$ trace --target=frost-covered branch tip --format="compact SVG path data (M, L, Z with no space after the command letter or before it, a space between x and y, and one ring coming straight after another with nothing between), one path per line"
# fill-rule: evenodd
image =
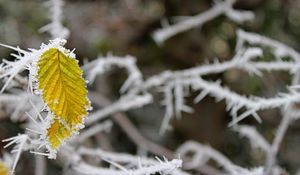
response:
M0 103L3 108L4 112L6 112L7 116L9 117L11 121L15 122L19 121L23 121L28 117L23 117L25 116L24 113L25 111L29 111L30 114L32 110L32 105L31 107L30 102L37 104L41 103L41 100L35 96L29 93L21 91L15 90L15 92L12 88L13 93L10 94L6 93L0 94Z
M14 174L16 167L21 155L22 151L27 147L26 143L28 139L28 136L24 134L20 135L3 140L2 142L7 142L7 144L3 147L6 148L14 144L16 144L13 149L11 153L15 153L15 155L13 163L11 169L12 174Z
M188 156L192 153L191 161L190 162L186 162L186 166L189 168L193 169L202 165L206 163L211 159L218 163L218 164L224 168L225 172L229 173L232 175L264 175L263 168L261 167L250 169L250 170L239 166L231 162L228 158L218 151L208 146L192 141L188 141L182 145L177 149L177 153L184 157Z
M227 107L234 119L230 124L234 124L247 117L253 115L258 121L262 121L256 112L260 110L272 108L276 108L300 101L300 94L295 90L291 89L285 94L279 93L271 98L267 98L250 96L245 96L234 92L225 87L221 86L219 81L211 82L207 81L202 78L205 75L220 73L236 68L244 70L250 74L261 76L267 71L284 71L289 72L294 80L297 76L296 75L300 68L300 64L295 64L298 60L298 53L290 47L271 39L239 30L238 33L239 38L237 47L240 47L233 58L229 61L221 62L217 60L213 63L179 71L166 71L160 74L151 77L143 81L141 78L135 80L140 83L132 84L130 91L121 98L125 99L129 97L132 98L151 89L163 90L165 97L163 103L166 107L166 113L162 124L161 131L167 130L170 119L175 115L180 117L181 112L192 112L192 109L185 104L184 98L190 94L189 87L192 87L193 90L199 90L202 92L195 98L195 102L201 101L205 96L210 95L219 100L225 99L227 103ZM94 64L89 64L86 66L92 68L88 74L92 81L96 75L106 70L105 65L109 68L113 65L117 65L120 67L125 67L130 72L135 72L136 77L141 77L139 70L132 68L136 68L135 62L131 61L129 63L123 58L113 58L111 59L96 60ZM295 56L294 60L289 61L285 61L282 56L273 61L268 62L260 61L258 58L263 56L263 50L257 46L264 46L269 47L275 51L281 50L281 53L291 56ZM112 108L108 108L110 112L97 111L99 118L111 113ZM256 47L242 47L246 41L252 44L256 44ZM120 106L123 103L114 104L116 109L126 109ZM238 116L238 112L244 107L247 109Z
M167 129L168 122L173 115L181 112L179 111L192 112L190 108L184 104L184 97L187 96L190 85L193 90L200 90L201 92L195 99L196 103L202 100L205 96L210 95L219 100L226 99L227 110L231 112L234 120L231 124L234 124L246 117L252 114L260 122L260 117L255 113L259 110L284 106L290 103L298 102L300 97L298 92L292 89L290 89L289 93L284 94L280 93L276 96L272 98L253 97L249 97L241 95L232 91L227 88L220 85L220 82L210 82L203 79L201 76L216 73L220 73L233 68L237 68L262 77L264 71L276 71L281 70L290 72L294 77L300 67L300 64L296 64L293 61L287 62L280 60L272 62L266 62L256 61L256 58L262 56L262 50L259 48L248 48L239 50L234 57L230 61L222 62L216 61L212 64L204 65L182 71L166 72L150 77L144 84L144 88L149 88L159 86L163 86L163 90L165 97L163 104L166 105L166 111L164 120L162 126L162 130ZM246 107L247 111L238 116L237 113L242 107ZM175 105L173 105L173 100L175 101Z
M93 61L85 65L84 68L86 70L87 78L90 82L91 83L93 83L96 76L96 75L101 74L108 71L114 67L125 68L128 74L128 78L122 86L120 90L123 93L131 88L139 85L142 81L142 75L139 69L136 64L136 58L130 55L122 57L114 56L110 54L109 54L105 57L99 57Z
M233 128L236 132L237 132L242 136L248 138L253 148L257 147L260 148L266 153L270 150L271 146L267 141L254 127L245 125L238 125Z
M272 48L273 50L273 52L278 59L280 59L285 56L289 56L297 62L300 62L300 55L296 50L285 44L273 39L255 33L247 32L241 29L240 28L237 32L237 39L238 39L236 47L236 51L242 49L243 45L246 43L253 44L253 45L257 44L262 46L266 46Z
M163 28L155 31L152 36L156 43L161 44L161 43L175 35L188 30L195 27L200 27L205 23L223 14L224 15L228 17L230 19L238 23L241 23L245 21L250 20L254 18L254 13L247 11L237 10L233 8L234 0L226 0L221 2L217 1L215 5L210 9L206 11L195 16L189 17L185 17L184 20L178 22L170 26L170 25L163 26Z
M35 155L35 164L36 162L35 169L35 173L33 174L38 175L46 175L47 168L47 164L46 159L44 156L39 155Z
M137 168L133 169L126 168L118 164L110 161L106 161L119 169L109 169L97 167L84 163L79 164L75 169L76 170L82 174L89 175L103 175L107 174L112 175L138 175L153 174L158 173L162 175L167 175L173 173L174 171L182 166L182 160L176 159L174 159L170 161L165 160L163 161L159 160L157 164L155 164L148 166L141 166ZM185 173L181 173L177 175L188 175Z
M83 147L82 146L77 150L70 145L63 145L59 153L65 165L71 169L75 170L78 174L97 175L148 175L158 173L165 175L173 174L174 175L189 175L189 174L180 170L182 166L182 159L174 159L170 161L166 160L167 159L162 160L158 159L144 158L123 153L115 153L102 150L99 148L95 149ZM90 165L88 159L83 159L83 157L90 158L93 160L102 160L111 164L110 168L98 166L93 161Z
M230 110L232 115L233 115L234 119L229 125L235 124L248 116L253 115L256 119L260 119L259 118L256 112L259 110L267 109L276 108L290 104L300 102L300 93L291 90L290 92L285 94L281 93L277 96L272 98L252 97L247 97L236 93L231 91L227 88L222 87L219 83L213 82L209 82L199 78L195 78L192 83L194 82L194 86L199 87L197 88L202 89L207 93L219 100L224 99L226 100L227 109ZM243 107L244 107L248 110L240 115L237 117L237 111Z
M40 29L40 32L49 32L49 35L50 33L52 39L58 38L62 38L67 39L70 33L70 32L67 28L63 26L63 9L64 1L62 0L49 0L45 3L49 10L51 22Z
M179 159L174 159L174 160L170 162L165 160L165 162L163 162L158 159L157 160L149 158L144 157L140 157L122 153L115 153L109 152L99 149L93 149L89 148L81 147L78 151L81 156L87 156L91 157L100 158L106 161L114 162L126 167L131 167L131 168L135 167L137 170L142 171L141 169L146 168L152 167L156 165L161 165L162 170L164 165L167 167L170 165L174 167L170 169L170 173L171 171L173 175L188 175L188 173L184 172L179 169L177 169L181 167L181 160ZM159 171L153 171L156 172L161 172Z
M267 152L267 157L265 167L265 174L269 175L274 174L276 173L274 173L275 167L274 169L276 162L276 156L279 150L280 145L282 142L285 135L290 124L293 120L292 116L285 115L284 114L276 132L275 137L270 148Z

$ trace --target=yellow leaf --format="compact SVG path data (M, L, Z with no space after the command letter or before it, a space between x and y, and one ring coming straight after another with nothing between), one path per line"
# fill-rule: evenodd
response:
M55 118L53 122L48 130L48 135L49 141L54 149L57 149L60 145L62 140L63 140L70 137L72 135L71 130L66 128L64 124L60 123L58 119Z
M53 149L56 150L60 146L61 142L70 137L73 133L77 132L83 123L83 119L87 114L87 110L90 104L87 98L87 92L84 79L82 77L83 73L78 64L77 60L73 58L68 54L61 51L57 48L50 48L43 53L37 63L38 67L37 73L38 85L39 90L41 90L43 100L48 106L50 110L55 116L47 132L48 139Z
M5 164L0 160L0 175L9 175L9 170Z

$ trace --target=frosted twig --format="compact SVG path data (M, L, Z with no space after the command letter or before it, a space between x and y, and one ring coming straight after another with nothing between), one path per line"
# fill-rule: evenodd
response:
M160 133L162 133L168 128L169 124L170 121L173 115L174 110L173 107L173 97L172 88L173 88L171 84L167 84L164 88L164 99L161 104L166 106L165 111L164 117L161 126Z
M103 109L97 111L93 113L91 113L86 121L86 125L90 125L96 121L100 120L109 115L117 112L129 110L129 109L141 107L148 104L152 102L152 96L149 94L143 94L145 95L129 96L124 96L120 98L117 102L115 102L111 105Z
M297 104L290 104L292 105L285 106L281 111L282 114L286 114L283 116L288 116L293 120L298 120L300 117L300 109L295 105Z
M254 18L254 13L253 13L249 11L245 11L237 10L233 9L233 5L235 1L236 0L226 0L222 2L217 1L217 3L210 9L206 11L195 16L190 17L186 17L186 19L174 24L174 25L169 26L165 26L164 28L156 30L153 34L153 39L157 42L155 43L161 44L166 40L177 34L188 30L195 27L200 27L205 23L223 14L229 18L230 19L238 23L241 23L245 21L250 20Z
M233 128L233 129L241 135L241 136L246 137L248 138L252 146L252 147L256 147L261 148L264 152L268 152L271 148L271 146L263 136L259 133L258 132L255 127L244 125L238 125Z
M18 74L25 69L32 60L32 58L29 52L23 50L18 47L14 47L6 45L0 43L0 46L2 46L13 50L18 52L18 54L11 54L12 56L16 58L16 59L14 62L5 60L3 58L3 62L0 66L0 79L5 79L5 83L2 87L0 93L2 93L13 80L14 77Z
M134 156L127 154L119 153L115 153L104 151L100 149L94 149L82 147L80 147L78 151L80 155L83 155L93 157L97 157L107 161L112 161L118 163L127 165L130 167L135 166L133 167L141 168L147 166L149 166L154 165L158 163L157 160L149 158L145 158L136 156ZM181 175L185 174L187 175L187 173L181 171L176 169L172 174L177 175Z
M3 106L6 113L9 114L10 120L14 122L21 121L25 120L24 114L23 115L24 111L30 111L32 106L30 105L29 101L33 101L35 103L39 103L41 102L39 98L29 93L21 91L22 92L17 91L13 91L13 93L11 94L0 94L0 105L2 105Z
M145 138L138 130L130 121L126 115L120 112L117 113L113 114L112 113L112 118L122 129L133 142L141 148L152 153L152 154L159 155L163 155L167 157L169 159L173 159L174 157L174 153L168 149ZM90 98L92 102L98 106L109 106L113 103L112 102L104 97L97 93L90 92ZM199 171L209 175L218 174L218 170L217 170L213 168L208 165L207 165L197 168L198 172Z
M127 169L117 164L114 164L119 168L122 170L118 170L108 169L92 166L85 163L81 163L74 169L83 174L94 175L103 175L107 174L114 175L138 175L153 174L158 173L163 175L165 174L169 174L173 172L182 166L182 161L178 159L174 159L170 161L165 160L164 162L159 162L156 164L150 166L140 167L136 169L132 170L133 169ZM188 173L179 173L181 174L176 174L179 175L185 175ZM112 163L114 162L109 162Z
M300 61L300 55L297 51L290 47L280 42L270 38L254 33L244 31L240 29L237 31L238 37L237 35L238 41L236 47L236 51L241 49L244 43L247 42L251 44L258 44L262 46L272 47L273 51L278 58L282 58L284 56L289 56L293 59L298 62Z
M14 162L11 168L11 172L14 174L17 164L20 158L20 156L22 152L25 148L26 146L26 142L28 138L29 137L25 134L21 134L23 135L20 135L3 140L2 142L9 142L3 147L6 148L14 144L16 144L16 145L12 151L12 153L16 153L14 160Z
M35 175L45 175L46 173L47 167L47 163L45 157L40 155L35 155L35 161L36 159L35 164L36 162L35 169Z
M289 93L285 94L280 94L280 96L269 98L264 98L254 97L250 98L245 96L243 96L231 91L228 89L221 86L217 83L213 82L209 82L204 80L200 78L196 78L191 81L195 84L197 88L202 89L207 92L211 95L218 99L226 99L226 103L228 107L227 109L233 110L236 111L236 109L240 109L242 107L246 107L247 111L231 122L229 125L232 125L238 122L244 118L250 115L256 115L256 112L259 110L267 109L271 108L275 108L288 105L288 104L300 102L300 94L296 92L291 90Z
M105 57L99 57L95 60L85 65L84 65L83 69L85 69L87 73L87 78L91 84L92 83L93 83L96 76L96 75L101 74L109 70L113 67L115 66L121 68L125 68L128 73L128 77L124 84L123 85L120 90L121 93L123 93L132 87L139 86L142 81L142 75L139 69L136 64L136 58L135 58L131 56L119 57L110 54Z
M202 90L202 92L196 99L197 102L207 95L209 94L219 99L226 99L228 110L230 110L235 120L230 124L235 124L244 118L253 115L259 122L260 119L256 112L263 109L274 108L294 102L300 101L300 96L296 91L290 90L290 92L286 94L280 94L277 96L269 99L256 97L248 97L235 93L224 87L220 86L218 82L208 82L202 79L201 77L209 74L220 73L233 68L238 68L246 71L251 74L262 75L262 71L276 71L281 70L290 72L293 76L299 70L300 64L296 64L293 62L286 62L279 60L272 62L267 62L255 61L255 58L262 56L262 49L255 47L244 49L240 49L230 61L220 62L216 61L214 64L204 65L193 68L180 71L166 71L160 74L151 77L144 81L140 82L140 78L138 81L130 90L117 102L109 108L98 111L91 115L91 116L87 123L100 119L113 112L121 109L124 104L128 105L129 98L133 98L140 93L145 92L153 88L163 88L165 99L162 103L167 106L164 120L162 124L161 132L168 128L168 123L175 112L178 115L182 111L191 112L190 108L184 104L183 98L189 93L184 90L191 86L195 90ZM94 77L100 72L106 70L102 68L99 70L96 69L89 73L90 77ZM246 107L248 110L237 118L237 113L242 107ZM173 89L174 91L175 106L173 109ZM126 101L121 102L122 98L128 100ZM138 105L138 103L132 103L132 105ZM98 118L93 116L98 115ZM129 107L133 108L134 106Z
M275 56L279 59L285 56L290 56L296 63L294 64L300 64L300 55L297 51L290 47L280 42L254 33L246 32L242 30L238 30L238 42L236 48L237 51L242 47L244 43L257 44L264 46L270 47L273 49ZM294 105L294 103L291 103L284 106L282 112L283 117L274 138L271 148L267 153L267 158L265 167L265 171L266 175L274 173L274 165L276 161L276 156L281 142L287 130L289 125L294 119L298 119L300 115L299 111ZM299 70L295 69L298 70L292 80L292 86L299 84Z
M152 165L152 162L148 161L149 164L142 166L140 166L144 164L135 163L135 168L131 167L131 169L127 169L121 165L104 158L113 158L117 157L117 153L99 152L99 149L94 150L92 149L82 148L78 151L75 150L74 147L67 145L62 145L60 153L59 151L59 156L62 160L63 163L69 167L74 169L81 174L98 175L98 174L103 175L108 175L106 174L114 175L112 174L120 175L124 174L125 175L140 175L158 173L167 173L165 174L173 173L177 173L174 175L187 175L189 174L178 170L182 165L182 161L179 159L174 159L171 161L159 161L161 160L155 161ZM103 159L108 162L117 167L122 169L121 170L117 170L106 168L102 168L98 167L85 163L82 159L80 154L85 155L92 157L96 157L100 155L100 154L104 156ZM121 160L124 159L131 161L134 159L133 156L123 154L121 155ZM138 156L135 161L139 162ZM95 154L91 154L93 151Z
M177 79L173 82L171 82L167 84L163 87L164 99L162 102L163 105L166 106L166 109L162 124L161 126L160 133L163 133L168 127L170 121L174 113L179 118L181 117L181 113L183 112L192 113L193 109L185 104L185 97L189 94L188 89L185 85L184 83L181 79Z
M69 37L70 31L66 28L63 25L63 9L64 1L62 0L50 0L45 3L48 8L49 8L49 12L51 15L51 23L44 26L38 31L43 32L49 32L49 35L50 33L52 39L59 38L63 38L65 39Z
M189 93L188 87L184 86L184 81L183 81L180 79L176 79L174 83L174 92L175 102L174 106L175 108L175 112L176 116L181 117L181 113L183 112L192 113L193 111L193 109L185 104L185 98Z
M271 146L271 150L270 148L267 152L267 158L265 168L265 173L266 175L270 175L273 174L274 164L275 166L276 160L276 156L278 152L280 145L288 128L290 124L293 120L294 119L290 117L292 116L287 115L283 115L282 120L276 132L275 137Z
M189 141L187 142L186 142L177 149L177 154L178 152L181 156L185 157L190 153L195 153L192 157L192 161L187 163L186 167L187 166L190 168L194 168L206 163L209 159L211 159L215 161L220 165L228 172L233 175L263 175L263 168L258 168L250 170L241 167L233 163L226 157L222 154L216 150L212 148L193 141Z
M269 62L257 62L252 60L262 55L262 50L259 48L249 48L247 49L243 49L238 51L234 57L230 61L226 61L221 63L217 61L213 64L203 65L184 70L178 71L166 71L157 75L155 75L149 78L143 83L141 87L137 88L144 89L148 89L161 86L171 81L175 81L177 79L185 79L189 77L206 75L224 72L230 69L237 68L248 71L250 73L254 74L263 71L277 71L279 70L288 71L295 74L295 71L299 70L300 66L293 63L295 62L285 62L281 61Z

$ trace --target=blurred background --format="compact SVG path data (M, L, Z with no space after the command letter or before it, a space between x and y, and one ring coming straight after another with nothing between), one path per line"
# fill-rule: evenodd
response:
M179 70L196 66L215 59L228 60L232 58L236 41L236 29L241 28L245 30L258 33L280 41L300 51L300 0L240 0L235 4L235 8L250 10L256 13L255 20L239 25L225 17L221 16L205 24L200 28L189 30L166 41L163 46L158 46L151 37L151 33L156 29L161 28L160 19L165 18L169 19L176 16L189 16L198 14L210 8L215 2L208 0L65 0L64 13L64 25L71 31L66 48L76 48L77 57L82 64L84 60L94 60L97 56L111 53L119 56L132 55L137 58L137 63L145 78L166 70ZM164 108L159 104L163 97L157 92L155 96L155 103L139 109L126 112L127 115L145 137L170 149L174 150L186 140L193 140L210 145L230 157L232 161L242 166L252 167L264 163L264 158L260 150L252 150L247 139L241 138L227 126L231 118L225 109L224 101L216 102L213 98L207 97L198 104L192 104L193 99L199 92L195 92L186 102L196 110L193 114L184 114L181 120L172 120L173 130L159 136L159 130L164 113ZM0 0L0 42L6 44L23 48L38 48L42 42L47 43L49 39L48 34L38 32L41 27L49 23L48 9L43 5L44 1L40 0ZM213 75L205 78L213 80L221 79L223 84L240 93L269 97L280 91L284 92L290 81L289 74L281 72L266 73L264 77L249 76L245 71L231 70L221 74ZM279 164L285 166L289 172L296 172L300 164L300 122L295 122L289 129L280 150L278 158ZM123 70L115 70L102 76L99 76L91 88L113 101L119 98L119 88L127 77ZM254 125L270 142L281 119L279 111L275 110L267 110L260 113L263 118L263 124L259 124L251 118L245 119L242 123ZM138 151L135 144L131 142L118 126L114 125L111 132L107 134L111 148L115 151L133 153ZM8 120L3 119L0 123L0 140L13 136L22 131L17 124L12 123ZM51 166L47 174L60 175L61 168L50 161ZM0 58L10 58L10 50L0 47ZM32 155L25 153L19 167L25 166L26 159L31 159ZM266 49L263 60L269 60L275 57ZM28 171L21 174L33 174L28 167ZM35 165L26 163L26 167ZM0 149L4 145L0 143Z

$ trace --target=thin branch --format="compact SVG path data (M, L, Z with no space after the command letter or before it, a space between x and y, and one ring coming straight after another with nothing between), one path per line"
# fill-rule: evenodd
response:
M112 161L117 163L129 165L129 166L140 167L150 166L156 164L157 164L157 160L149 158L143 157L132 156L132 155L120 153L115 153L104 151L100 149L94 149L82 147L80 147L78 151L80 155L88 156L93 157L97 157L107 161ZM186 175L188 174L179 170L176 170L172 173L175 175L176 174L178 175L183 174L181 175L186 174Z
M110 115L117 112L126 111L130 109L138 108L148 104L151 103L152 103L152 96L149 94L143 94L145 95L127 96L121 97L119 100L108 106L102 109L90 114L87 120L86 121L86 125L90 125L98 121L103 119L109 115Z
M233 128L234 130L234 131L238 132L241 136L246 137L248 138L252 146L252 147L256 147L261 148L264 152L268 152L271 148L271 146L263 136L257 131L255 127L250 126L246 125L238 125Z
M141 147L145 150L148 150L153 153L157 155L163 155L167 157L168 158L174 158L174 156L171 151L168 150L155 143L154 143L143 137L133 124L128 119L125 115L119 112L113 112L112 115L113 120L118 124L132 141L137 145ZM112 102L107 99L99 94L93 93L90 92L90 97L91 101L95 103L96 105L105 107L106 106L111 106Z
M70 31L66 28L63 25L63 9L64 1L62 0L50 0L46 2L46 6L49 8L49 12L51 16L51 23L43 27L38 31L43 32L49 32L49 35L50 33L52 39L59 38L68 38Z
M131 170L133 169L126 169L126 168L112 162L108 162L116 166L122 170L117 170L102 168L89 165L85 163L81 163L74 169L83 174L90 175L103 175L107 174L114 175L138 175L153 174L157 173L164 174L169 174L173 172L177 169L181 167L182 163L182 161L177 159L174 159L170 161L158 162L157 164L145 167L141 167L137 169ZM188 173L181 173L179 174L175 173L174 174L181 175L185 175Z
M16 153L14 160L14 162L11 168L11 171L13 175L15 172L16 167L21 155L22 151L25 149L27 140L28 140L28 136L25 134L21 134L23 135L20 135L3 140L2 142L8 142L5 146L4 148L6 148L14 144L16 144L16 145L12 151L12 153Z
M120 90L121 93L123 93L130 89L132 87L139 86L142 81L142 74L136 64L136 58L132 56L118 57L111 54L109 54L105 57L99 57L95 60L83 66L83 69L86 70L87 78L89 81L89 83L93 83L95 79L96 75L105 73L106 72L115 66L121 68L125 68L128 74L128 78L127 79L123 85Z
M44 156L36 155L35 156L35 175L46 175L47 165L46 158Z
M249 11L242 11L233 9L234 0L226 0L222 2L217 2L212 8L206 11L195 16L190 17L186 17L185 20L183 20L173 25L169 26L165 26L161 29L156 30L153 34L153 39L157 42L155 43L161 44L166 40L170 38L175 35L188 30L195 27L200 27L205 23L212 20L217 17L223 14L229 18L230 19L238 23L242 23L242 22L250 20L254 18L254 13L253 13Z
M175 154L170 150L160 145L153 142L142 136L138 130L132 123L125 114L121 113L122 112L118 112L113 114L112 113L112 117L115 122L120 126L130 139L137 145L143 149L152 153L156 155L162 155L168 158L168 159L172 159L175 158ZM100 95L95 93L89 92L91 101L96 105L105 107L106 106L110 106L112 102ZM213 168L208 165L203 165L199 167L198 166L197 171L208 175L212 175L219 174L218 170Z
M265 174L267 175L271 175L273 174L274 166L276 162L276 156L278 152L280 145L287 131L290 124L293 120L289 115L284 115L275 135L275 137L272 144L271 149L268 150L267 154L267 158L265 168Z
M238 37L238 42L236 46L236 51L242 48L243 44L246 42L247 42L254 45L257 44L264 46L271 47L278 58L282 58L284 56L289 56L293 59L298 62L300 61L300 54L294 49L276 40L254 33L244 31L240 29L240 30L237 31Z
M206 163L209 159L211 159L215 161L220 165L228 172L233 175L263 175L263 168L261 167L255 169L249 170L241 167L237 165L232 162L225 156L216 150L212 148L193 141L187 141L177 149L177 153L184 157L188 156L188 153L194 153L192 157L192 161L191 161L186 165L190 168L194 168Z

